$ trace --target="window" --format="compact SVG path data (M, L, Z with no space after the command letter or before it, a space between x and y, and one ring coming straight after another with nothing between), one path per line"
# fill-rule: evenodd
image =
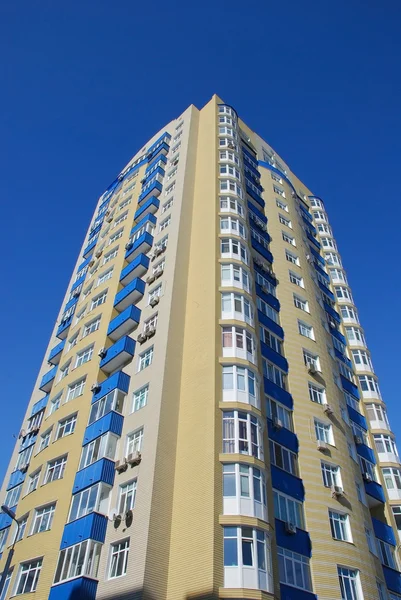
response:
M347 300L353 302L353 299L349 289L343 286L334 286L334 290L336 295L339 300Z
M400 469L396 468L382 468L382 472L384 479L385 485L388 490L401 490L401 473Z
M324 462L321 462L321 467L323 482L325 487L337 486L341 486L340 466Z
M221 282L222 286L230 286L242 288L246 291L250 292L250 279L249 272L242 267L232 264L222 264L221 267Z
M249 369L234 365L230 365L228 366L223 366L222 381L223 379L223 400L228 401L238 401L250 404L260 409L260 402L256 377L254 373Z
M76 424L77 418L77 414L68 417L59 422L56 436L56 440L71 434L74 432Z
M354 375L352 370L346 365L345 365L343 361L339 360L337 362L339 369L340 373L351 382L354 382Z
M66 398L66 402L68 402L82 395L84 391L85 383L86 379L84 378L72 384L68 387L67 397Z
M281 184L282 182L281 176L280 178L276 173L272 172L271 173L271 178L275 181Z
M147 403L149 391L149 385L147 385L133 393L133 412L135 412L139 410L144 407Z
M47 468L45 476L44 484L63 478L64 473L67 461L67 455L62 457L54 460L47 463Z
M274 193L275 193L285 198L286 196L284 190L276 185L273 184L273 189Z
M106 302L107 294L107 290L106 290L99 295L92 299L91 310L105 303Z
M87 488L80 492L73 495L68 522L71 522L95 511L103 514L107 512L108 508L108 501L111 488L103 483L97 483L97 484Z
M32 445L19 453L18 456L16 465L15 470L23 468L29 465L30 461L33 451L34 446Z
M318 371L320 371L320 360L318 355L313 353L309 350L303 349L303 354L304 362L307 367L312 367L316 369Z
M376 556L377 556L377 551L374 534L371 528L365 525L364 530L365 528L365 534L369 550L371 552Z
M273 321L278 324L279 322L279 316L278 312L274 309L267 303L258 296L257 299L257 307L264 315L268 317Z
M331 445L335 445L334 444L332 429L331 424L324 423L316 419L315 418L314 425L315 429L316 439Z
M289 271L289 278L291 282L292 283L300 287L304 288L304 281L302 277L295 273L291 271Z
M274 283L268 279L267 280L268 275L269 274L265 273L265 276L260 273L259 270L255 270L255 280L262 288L266 288L267 293L269 293L275 297L276 295L276 288Z
M279 216L279 222L284 225L290 228L292 228L292 224L290 220L283 215L279 213L278 218Z
M50 442L52 428L50 428L41 435L40 440L38 451L39 452L47 448Z
M111 267L110 269L98 276L97 286L101 285L102 284L112 277L113 273L114 267Z
M298 328L300 335L307 337L313 340L315 339L313 327L306 323L302 321L298 320Z
M121 229L110 236L108 243L108 245L110 245L114 243L120 238L122 237L123 233L123 228L121 228Z
M49 416L55 412L60 406L62 396L62 392L55 397L56 398L51 399L50 403L49 404Z
M132 433L127 436L127 443L126 452L127 456L136 452L141 452L143 443L144 430L142 428Z
M292 523L301 529L304 529L303 507L302 503L276 490L273 490L274 500L274 517L283 521Z
M359 578L359 571L343 567L337 567L340 586L342 596L342 600L362 600L362 595Z
M85 337L98 330L100 325L101 317L102 316L98 316L97 318L91 321L84 326L83 333L82 337Z
M119 210L121 210L127 206L129 204L130 204L132 196L130 196L125 199L119 204ZM117 225L117 220L116 223Z
M274 335L267 329L263 326L260 326L260 335L261 341L265 343L277 353L282 354L282 343L280 339Z
M120 515L125 515L128 511L133 509L135 505L135 501L137 484L137 480L136 479L132 481L124 484L120 486L119 501L118 507L118 511Z
M294 305L301 310L302 310L309 313L309 306L307 300L306 300L295 294L293 294Z
M222 293L222 319L234 319L244 321L253 326L254 311L250 301L244 295L233 293Z
M86 348L77 354L76 358L76 362L75 366L76 368L87 362L91 360L93 354L93 350L94 346L93 345L91 346Z
M238 411L223 411L223 453L237 453L255 456L256 458L263 459L263 439L262 432L263 430L261 422L254 416L244 412Z
M240 327L231 326L222 328L222 338L223 354L226 356L230 356L234 355L248 359L253 362L255 361L255 350L256 346L254 338L248 331Z
M374 377L366 375L359 375L358 377L360 386L362 390L362 392L373 393L373 395L377 395L380 399L381 396L379 388L377 381Z
M7 492L6 495L4 503L7 506L11 508L17 505L18 502L21 494L22 488L22 484L19 484Z
M283 427L291 431L293 431L292 411L284 405L269 397L266 397L266 408L267 418L268 418L274 421L277 419L281 421Z
M295 238L289 235L285 232L282 232L282 237L284 241L292 245L292 246L296 246Z
M374 434L374 439L376 447L378 453L391 453L398 456L398 451L394 439L390 435L380 434Z
M397 565L394 554L395 548L381 539L377 538L377 544L381 560L384 565L393 569L397 570Z
M42 566L42 558L41 558L34 561L21 564L18 572L15 590L15 595L19 595L32 592L35 592L40 574Z
M288 212L288 205L281 201L282 200L276 199L276 206L281 209L287 212Z
M309 559L305 556L277 546L278 561L279 563L279 574L280 582L287 585L312 592L312 588L310 572Z
M124 393L117 389L115 389L107 394L101 398L96 402L92 404L88 423L89 425L99 419L112 410L122 414L122 412L125 395Z
M92 578L96 578L97 574L102 544L91 540L86 540L78 544L69 547L60 551L60 553L55 576L54 583L74 578L80 576L87 576Z
M221 233L226 233L224 234L231 233L241 236L242 238L246 239L246 230L243 224L239 219L229 216L227 217L220 217L220 229Z
M329 273L332 280L335 282L339 281L347 284L347 280L344 272L340 269L334 268L336 269L329 269Z
M286 374L282 371L272 363L263 358L263 373L265 377L283 389L286 389Z
M227 196L220 196L220 212L233 212L243 217L244 217L244 209L242 203L238 199Z
M395 519L397 528L400 532L401 528L401 506L396 506L392 505L391 507L392 509L393 515Z
M28 494L37 489L38 484L40 475L40 469L30 475L28 479L28 485L27 494ZM7 506L13 506L6 502L5 502Z
M55 503L42 508L36 509L33 523L31 533L31 535L45 531L50 530L51 528L55 510Z
M0 531L0 552L2 553L4 550L6 543L9 531L9 528L6 528ZM0 596L1 600L4 600L2 596Z
M16 542L21 540L24 537L28 520L28 516L23 517L25 518L19 519L18 520L18 528L16 528L14 541Z
M162 289L162 284L160 284L155 288L154 288L149 292L148 299L148 304L152 303L156 298L160 298Z
M269 581L268 588L271 589L272 584L270 575L271 565L270 557L267 550L270 548L269 541L266 534L262 531L248 527L224 527L224 567L233 567L237 566L244 567L257 567L259 571L269 571Z
M242 261L248 264L248 253L245 246L240 241L230 238L221 238L220 242L221 246L221 257L234 258Z
M116 247L106 254L105 254L103 262L103 264L106 264L113 259L118 255L118 247Z
M389 423L386 410L381 404L375 404L365 404L366 408L368 417L370 421L380 421L384 424L384 428L390 429Z
M164 272L165 264L165 258L163 258L163 259L155 264L154 265L152 268L152 274L161 274Z
M349 516L343 513L339 513L329 509L329 519L332 537L338 540L352 542L352 540L349 522Z
M76 333L73 337L69 339L68 344L68 349L67 351L71 350L77 343L78 339L78 333Z
M285 447L271 440L269 442L271 463L287 472L297 476L298 472L298 468L297 457L296 453L289 450Z
M153 358L153 346L152 346L145 351L139 355L138 367L138 371L140 371L146 368L151 365Z
M387 600L387 597L385 589L386 589L384 583L380 582L381 581L376 580L377 589L378 593L378 600ZM391 600L391 594L390 596L390 600Z
M369 478L373 480L373 481L377 481L377 477L375 467L375 465L361 456L358 456L359 461L362 472L364 478Z
M325 237L321 237L321 242L324 248L332 248L336 250L337 250L337 247L335 242L334 239Z
M336 253L332 252L328 252L330 253L325 253L325 258L326 262L330 265L336 265L341 267L342 265L340 257Z
M68 362L61 367L60 366L59 375L59 381L60 381L68 375L70 370L71 362L71 358Z
M298 266L300 266L300 264L299 257L293 253L286 249L285 252L286 260Z
M171 221L171 216L168 216L167 218L163 220L160 224L159 229L160 232L167 228Z
M363 368L360 370L368 370L373 371L373 367L371 359L369 355L366 351L360 350L352 350L352 355L354 362L358 370L358 366L360 366Z
M174 180L174 182L167 187L165 191L165 196L167 196L174 191L176 185Z
M114 223L114 227L116 227L119 225L128 218L128 211L127 211L121 215L117 218L116 219Z
M83 445L79 471L102 458L108 458L112 460L114 459L117 445L118 437L111 433L107 433L98 437L94 440L84 446Z
M126 574L129 550L129 539L124 541L116 543L111 545L110 566L109 575L109 579L120 577Z
M173 203L173 198L170 198L169 200L162 205L162 214L164 213L172 207Z

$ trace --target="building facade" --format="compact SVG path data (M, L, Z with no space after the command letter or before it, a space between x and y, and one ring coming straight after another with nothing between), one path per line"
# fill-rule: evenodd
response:
M134 157L100 198L62 304L2 488L2 501L17 517L0 513L1 571L11 545L16 549L1 599L27 595L42 600L204 600L221 599L278 600L401 600L401 576L398 549L401 526L401 464L365 338L323 201L304 185L265 141L247 127L232 107L215 96L201 111L192 106L156 134Z

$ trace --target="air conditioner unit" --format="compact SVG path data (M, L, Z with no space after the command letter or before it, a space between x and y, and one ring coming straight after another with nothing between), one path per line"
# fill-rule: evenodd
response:
M156 332L156 328L154 327L150 327L146 330L146 334L147 338L150 338L154 336Z
M155 274L148 276L146 280L146 283L149 284L153 283L155 280L156 279Z
M154 256L156 257L160 255L163 251L162 247L156 247L154 250Z
M140 333L137 337L137 341L141 344L145 342L147 338L147 337L144 333Z
M107 353L107 349L103 347L99 349L98 356L103 359L103 357L104 359Z
M28 469L29 464L25 464L21 466L20 465L19 471L22 473L26 473Z
M101 386L99 382L94 382L96 383L92 384L91 389L90 387L91 392L96 393L100 390Z
M113 215L109 215L106 219L106 222L111 223L113 219Z
M308 372L313 375L318 373L318 371L315 366L311 364L308 368Z
M132 242L127 242L125 245L125 249L128 250L130 250L132 248L133 244Z
M88 264L89 267L91 267L95 264L95 260L93 258Z
M337 485L332 485L331 488L331 492L333 497L340 497L344 495L344 491L342 487Z
M297 529L295 524L291 522L286 522L285 525L285 532L288 534L293 535L297 533Z
M115 470L119 473L121 473L127 470L128 466L126 461L124 459L123 461L117 460L115 463Z
M79 297L80 293L80 291L74 291L73 294L73 298L75 298Z
M102 254L102 250L98 250L95 254L96 258L100 258L100 257Z
M332 415L334 412L330 404L325 404L323 409L326 414L328 415Z
M327 450L328 448L327 443L323 441L319 440L317 440L317 448L318 450L323 452Z
M163 273L164 270L163 267L160 266L155 269L154 274L155 278L156 278L160 277Z
M109 216L110 212L110 210L106 210L105 215L105 217Z
M277 417L276 416L273 420L273 425L275 429L282 429L283 425L283 424L282 420Z
M136 452L130 453L127 457L127 463L131 465L131 466L135 466L139 464L141 461L141 453L137 451Z
M152 307L156 306L159 302L159 298L158 296L154 298L152 298L152 299L149 303Z
M360 445L363 444L363 438L361 436L355 435L354 436L354 440L356 445Z
M364 481L369 482L373 481L373 479L371 475L369 474L371 473L366 472L364 474L363 472L363 477Z

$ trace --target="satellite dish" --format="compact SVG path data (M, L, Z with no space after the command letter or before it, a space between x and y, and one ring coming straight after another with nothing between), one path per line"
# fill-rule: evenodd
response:
M113 521L118 514L117 508L113 508L111 509L110 509L107 515L108 520Z

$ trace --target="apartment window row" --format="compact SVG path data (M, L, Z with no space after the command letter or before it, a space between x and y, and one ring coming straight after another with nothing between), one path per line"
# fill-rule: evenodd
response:
M220 196L220 212L233 212L244 218L245 213L243 205L238 199L228 196Z
M222 264L221 267L221 282L222 286L242 287L245 291L250 292L250 275L249 271L244 268L234 264Z
M263 427L261 422L254 416L244 412L238 411L223 411L223 453L235 453L251 455L263 461Z
M239 219L231 217L220 217L220 229L221 233L225 234L230 233L238 235L244 239L246 239L246 230L243 224Z

